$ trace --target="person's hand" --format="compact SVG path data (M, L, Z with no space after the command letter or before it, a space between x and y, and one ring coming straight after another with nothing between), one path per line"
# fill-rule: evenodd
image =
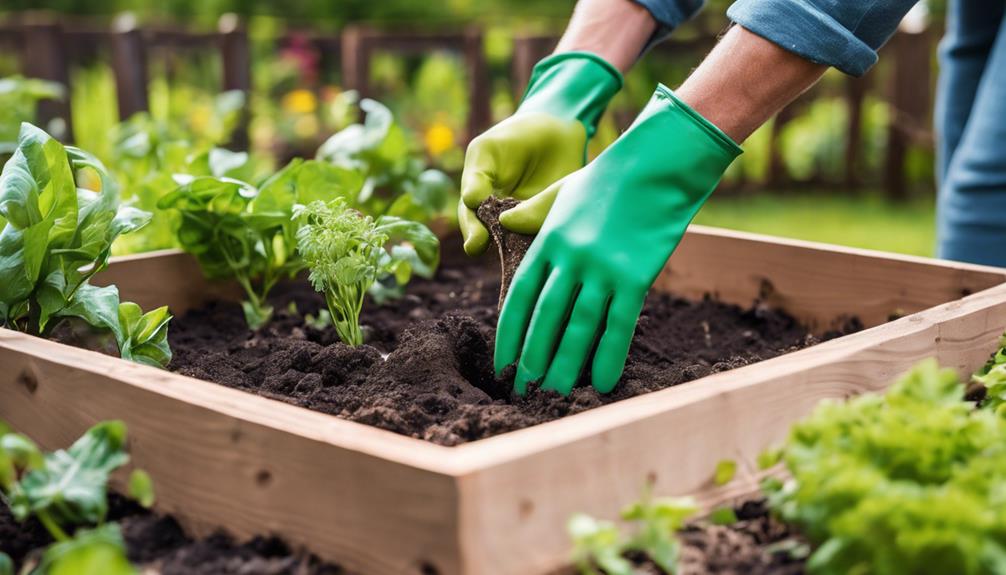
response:
M526 212L547 211L547 217L517 271L504 304L498 324L494 362L497 373L516 362L515 392L523 395L532 381L564 395L569 393L596 347L590 367L592 385L601 393L611 392L620 378L646 293L678 244L687 226L740 149L722 132L677 99L670 90L661 85L631 127L593 162L558 182L538 196L500 215L501 223L527 222Z
M596 55L583 52L568 52L547 57L536 65L523 100L514 115L498 124L473 140L468 146L462 178L458 216L466 253L477 256L486 250L489 240L488 232L474 212L488 196L507 197L524 200L536 195L554 182L583 166L586 158L586 144L595 129L596 123L613 95L621 88L622 78L616 69ZM535 226L540 226L544 213L532 214L528 211L526 217L535 216Z

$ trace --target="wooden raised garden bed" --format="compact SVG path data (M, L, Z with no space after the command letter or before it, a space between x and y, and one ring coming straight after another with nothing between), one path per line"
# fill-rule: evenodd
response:
M790 425L820 400L878 389L919 359L932 356L966 374L983 362L1006 323L1006 270L817 245L693 226L655 287L695 299L709 293L726 302L747 306L757 299L783 309L816 331L828 330L836 319L856 315L868 329L782 356L525 429L454 447L445 447L236 390L6 330L0 330L0 417L47 448L66 445L96 421L122 418L129 426L134 464L149 471L157 484L160 509L179 517L198 534L223 526L239 537L272 532L361 573L518 574L544 573L562 566L570 549L563 525L574 511L610 518L650 480L658 494L692 494L708 505L751 491L759 478L753 460L762 449L782 438ZM211 299L235 296L229 286L207 284L192 258L175 251L117 259L96 283L117 283L124 298L148 307L168 304L176 316ZM738 478L725 488L713 487L712 472L722 458L739 462Z

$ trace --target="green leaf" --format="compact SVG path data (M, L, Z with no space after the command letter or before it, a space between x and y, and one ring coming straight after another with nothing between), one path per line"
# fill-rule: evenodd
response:
M393 246L390 252L392 262L397 261L409 261L412 271L421 277L432 278L439 264L440 254L440 245L439 240L433 232L423 224L390 216L383 216L377 219L376 226L377 231L387 236L388 240Z
M714 476L714 483L718 486L722 486L732 481L736 474L737 466L736 462L732 460L722 460L717 463Z
M59 450L45 455L44 466L33 470L23 476L18 486L10 498L10 506L16 518L23 520L32 515L43 515L60 525L71 526L97 524L103 521L107 510L106 490L110 472L128 463L129 457L125 451L126 425L120 421L110 421L97 424L89 430L67 450Z
M33 571L31 575L133 575L137 573L127 558L125 544L118 524L109 524L93 529L80 529L72 539L52 545L45 551L38 567Z
M727 506L714 509L709 515L708 518L710 522L716 525L731 525L737 522L738 518L733 507Z
M98 287L86 284L80 287L70 300L69 305L56 313L56 317L77 317L82 319L92 326L111 330L115 336L117 341L123 341L125 337L119 322L119 295L117 287L113 286Z
M0 575L14 575L14 565L13 561L6 553L0 552Z
M149 474L144 470L136 469L131 474L128 485L128 495L142 506L149 509L153 506L155 499L155 494L152 480Z
M172 354L167 340L169 323L172 318L166 305L144 314L138 305L132 302L124 302L118 305L118 318L122 336L118 343L122 358L164 369L171 360Z
M42 453L34 442L24 435L12 433L7 433L0 437L0 451L4 452L15 469L25 471L29 471L40 468L44 466L44 458Z
M573 559L581 573L596 573L595 566L602 568L607 575L633 575L632 564L622 556L624 545L622 536L615 525L606 521L600 521L583 513L572 515L567 524L567 531L574 544Z
M757 463L759 470L765 471L775 466L782 460L783 452L781 449L776 448L774 449L766 449L759 454L757 458Z

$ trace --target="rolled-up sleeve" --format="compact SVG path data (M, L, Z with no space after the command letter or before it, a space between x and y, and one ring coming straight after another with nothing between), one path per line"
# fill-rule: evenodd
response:
M631 0L637 4L647 9L659 26L643 51L656 43L666 38L673 30L696 14L703 6L705 0Z
M834 67L850 75L860 76L877 62L877 50L893 35L901 19L918 0L738 0L728 9L727 16L734 22L789 51L814 62Z

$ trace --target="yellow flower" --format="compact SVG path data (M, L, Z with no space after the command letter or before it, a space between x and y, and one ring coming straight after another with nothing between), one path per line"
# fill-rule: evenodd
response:
M317 105L316 97L312 91L305 89L298 89L287 93L282 100L282 106L285 111L298 114L309 114L315 112Z
M209 126L212 119L213 113L209 107L204 105L197 105L190 110L188 118L189 124L194 133L203 135Z
M450 149L455 146L455 138L453 130L446 124L438 121L430 125L426 130L424 136L424 140L427 151L433 156L437 156Z

